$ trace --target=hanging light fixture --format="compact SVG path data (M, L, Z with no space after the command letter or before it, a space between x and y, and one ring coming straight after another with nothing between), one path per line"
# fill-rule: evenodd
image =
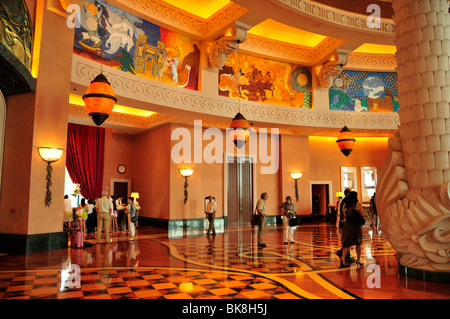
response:
M345 124L338 136L337 142L338 146L343 154L347 156L352 152L354 145L356 141L354 137L352 132ZM345 112L345 103L344 78L343 76L341 80L342 82L342 95L344 106L344 124L346 123Z
M243 115L239 112L238 112L233 119L230 125L231 130L229 132L232 139L237 148L241 148L245 145L249 138L250 134L250 129L249 131L250 126L248 122Z
M250 134L250 126L248 122L245 118L240 112L240 105L241 101L240 96L238 96L239 100L239 110L233 119L230 125L231 131L230 129L229 133L232 139L237 148L241 148L245 145L249 138ZM240 40L237 40L238 48L238 54L237 52L238 60L238 75L241 74L239 56L239 46ZM239 75L237 77L237 86L239 91Z
M103 62L103 53L104 37L102 36L102 48L101 52L102 56L101 63L101 70L99 75L95 77L93 81L90 84L82 98L85 104L87 110L96 125L99 126L108 118L117 100L115 96L111 86L106 77L102 72ZM106 9L107 1L105 4L105 11Z
M88 112L91 117L96 125L99 126L108 118L117 100L112 89L110 84L104 74L100 73L91 83L82 97L84 101Z
M353 134L350 129L346 126L345 125L338 136L338 140L336 141L342 153L346 156L348 156L352 151L356 140L354 139Z

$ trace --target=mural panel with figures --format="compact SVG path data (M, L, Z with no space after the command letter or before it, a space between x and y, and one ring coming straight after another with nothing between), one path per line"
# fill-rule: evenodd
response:
M295 107L312 108L312 79L311 68L298 65L261 58L245 54L241 54L233 53L227 60L224 67L219 70L219 95L279 105L283 105Z
M363 112L397 112L399 107L398 99L397 72L377 72L361 71L345 70L336 78L329 90L329 96L330 110L339 110Z
M76 1L82 2L79 22L75 28L74 53L81 56L97 61L117 69L150 79L181 87L198 90L198 81L200 54L200 42L185 36L175 33L130 14L108 3L106 7L103 0Z

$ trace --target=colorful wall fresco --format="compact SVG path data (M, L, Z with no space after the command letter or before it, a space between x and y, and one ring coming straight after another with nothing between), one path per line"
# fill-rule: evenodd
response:
M198 90L198 81L200 54L200 42L185 36L175 33L130 14L108 3L106 8L104 0L86 0L81 8L80 17L80 23L75 28L74 52L79 55L99 62L103 60L103 64L133 74L172 85Z
M224 67L219 72L219 95L235 98L241 98L247 100L295 107L312 108L312 79L311 68L298 65L270 60L240 53L240 54L235 53L228 58Z
M345 70L337 77L329 90L329 100L330 110L339 110L363 112L397 112L399 107L398 99L397 72L377 72L359 71Z

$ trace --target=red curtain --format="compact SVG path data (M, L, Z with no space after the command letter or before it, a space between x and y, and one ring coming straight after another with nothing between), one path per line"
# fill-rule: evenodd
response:
M70 177L74 183L80 184L81 194L84 198L94 200L102 196L104 157L105 129L97 127L73 124L69 123L68 127L67 148L67 153L66 166Z

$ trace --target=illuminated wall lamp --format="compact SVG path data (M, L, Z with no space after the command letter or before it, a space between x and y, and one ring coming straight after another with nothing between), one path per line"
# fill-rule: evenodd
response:
M295 192L296 200L297 202L299 198L298 191L298 185L297 180L301 178L302 174L301 172L290 172L290 176L295 182Z
M48 207L51 205L52 195L50 188L52 184L51 179L52 170L51 163L56 161L60 159L62 155L63 151L64 150L59 148L43 147L39 147L38 149L40 157L45 161L47 162L47 178L46 176L47 183L46 187L45 206Z
M188 199L188 177L190 177L192 175L193 171L193 169L186 168L182 168L180 169L179 170L180 174L185 178L184 189L184 203L185 205Z

